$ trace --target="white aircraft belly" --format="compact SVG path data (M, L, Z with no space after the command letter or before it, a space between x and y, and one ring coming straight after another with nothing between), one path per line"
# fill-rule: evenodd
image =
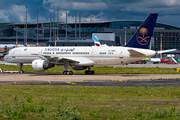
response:
M114 64L112 65L116 64L120 64L121 62L119 58L94 58L96 57L90 59L93 61L94 61L95 65L111 65Z
M143 59L145 57L141 57L133 58L127 57L125 58L92 58L91 61L92 59L95 63L95 65L113 65L122 64L129 63Z

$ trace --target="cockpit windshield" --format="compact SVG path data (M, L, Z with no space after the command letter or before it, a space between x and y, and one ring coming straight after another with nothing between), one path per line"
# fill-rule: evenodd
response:
M13 55L15 53L16 49L11 49L8 53L7 55Z

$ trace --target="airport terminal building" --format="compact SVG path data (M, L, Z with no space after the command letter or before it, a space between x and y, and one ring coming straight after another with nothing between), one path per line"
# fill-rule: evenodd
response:
M26 24L24 23L0 23L0 44L14 44L16 43L16 39L18 39L18 44L25 44L27 38L27 43L30 44L36 44L37 38L38 40L38 44L41 45L54 46L55 44L55 39L57 40L56 45L59 46L90 46L94 45L94 41L92 39L94 34L95 35L96 35L101 43L102 44L106 44L110 46L116 46L125 45L125 38L127 39L126 44L144 21L124 21L120 20L118 21L101 21L95 22L95 21L76 23L67 23L67 27L66 28L66 23L60 22L54 22L56 23L50 22L32 23L28 23L27 26L27 30L26 28ZM162 48L163 50L168 49L176 49L179 50L173 53L176 53L176 57L180 58L179 53L180 55L180 28L175 26L160 23L156 23L151 41L151 49L154 50L160 50L160 43L162 38ZM37 27L38 24L38 29ZM111 36L109 37L106 36Z

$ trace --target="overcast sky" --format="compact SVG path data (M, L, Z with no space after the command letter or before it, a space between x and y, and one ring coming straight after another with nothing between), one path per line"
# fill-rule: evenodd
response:
M79 15L78 11L79 12L81 13L82 21L93 21L126 20L145 20L146 17L151 13L159 13L158 17L157 22L176 26L180 27L180 0L1 0L0 9L0 22L24 22L25 20L26 6L28 9L28 22L36 22L37 20L37 7L39 7L39 22L49 22L49 13L53 11L53 5L55 9L55 14L57 14L56 12L57 8L58 5L59 9L59 22L65 22L65 18L66 18L65 14L68 13L68 22L72 22L74 21L75 11L77 11L77 16ZM57 19L57 15L55 17L56 21Z

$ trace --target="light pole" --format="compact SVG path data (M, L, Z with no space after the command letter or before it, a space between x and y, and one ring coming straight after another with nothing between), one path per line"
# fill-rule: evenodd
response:
M58 28L58 17L59 11L59 7L57 5L57 41L58 39L58 33L59 35L58 31L59 33Z
M76 10L75 13L75 41L76 39L76 27L77 29L76 20Z
M158 48L157 43L155 49L157 52ZM155 39L156 41L154 42L158 43L157 40L157 36ZM156 59L158 56L158 54L156 54Z
M27 6L26 9L26 39L25 46L27 46Z
M67 12L66 14L66 42L67 40Z
M54 25L55 27L54 22L54 5L53 8L53 41L55 37L54 34L55 36L54 29Z
M161 38L160 47L160 51L162 51L162 38L163 34L161 34ZM160 55L160 58L162 58L162 52Z
M18 27L16 30L16 47L18 47Z
M126 44L126 31L127 27L125 27L125 46Z
M38 46L38 6L37 9L37 42L36 46Z
M81 38L81 15L79 11L79 41Z
M119 46L121 46L121 35L120 38L120 42Z
M51 10L50 12L50 42L51 40Z

